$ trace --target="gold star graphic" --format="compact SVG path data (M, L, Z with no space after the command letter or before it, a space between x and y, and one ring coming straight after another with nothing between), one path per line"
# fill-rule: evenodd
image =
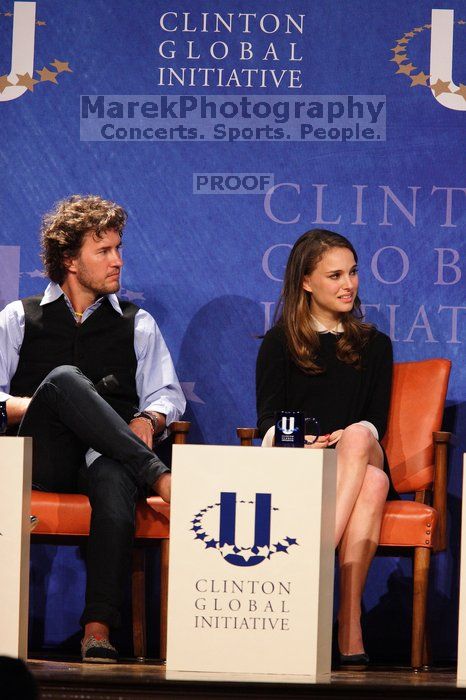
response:
M405 74L409 76L412 71L416 69L416 67L411 63L404 65L400 65L397 71L395 72L398 73Z
M466 21L464 20L460 20L459 19L458 24L462 25L466 24Z
M392 62L396 62L399 66L403 61L407 60L407 55L405 54L403 55L399 54L395 54L393 58L389 60Z
M407 49L403 46L397 45L396 46L391 48L390 50L394 52L396 54L406 50Z
M424 28L429 29L431 29L431 25L430 24L426 24L422 26L424 26Z
M56 79L57 73L51 71L45 67L41 70L36 70L36 72L40 75L41 79L41 82L44 82L49 81L54 83L57 84L57 80Z
M466 101L466 85L465 85L461 83L459 85L459 89L453 94L460 94Z
M443 93L450 93L450 89L449 88L450 82L448 81L443 81L439 79L435 83L430 85L431 88L434 92L435 96L437 96Z
M22 86L26 87L29 91L33 92L34 87L39 81L31 77L29 73L23 74L17 74L18 80L15 86Z
M398 44L403 45L408 43L409 41L409 39L403 38L399 40L397 40L398 42Z
M2 75L4 76L0 76L0 94L3 93L4 89L9 86L10 86L14 85L8 80L8 76L6 75Z
M72 71L69 67L69 62L60 61L56 59L50 64L56 69L57 73L66 72L72 72Z
M37 21L36 24L38 26L46 26L46 22L44 21Z
M9 12L5 12L4 15L6 17L12 17L13 15L13 13Z
M410 77L412 81L410 87L416 86L419 85L427 85L427 80L430 76L425 74L422 70L421 72L413 76L408 76Z
M412 31L408 33L405 33L404 37L414 37L415 35L416 34Z
M419 27L415 27L413 31L418 33L422 32L424 28L421 26Z

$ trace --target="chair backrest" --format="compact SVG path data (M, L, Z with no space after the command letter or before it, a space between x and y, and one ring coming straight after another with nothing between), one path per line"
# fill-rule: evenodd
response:
M431 487L434 476L434 450L432 433L441 429L442 420L451 366L451 361L444 359L431 359L420 361L395 364L390 408L387 431L382 444L386 451L389 462L392 479L395 487L399 493L419 491Z

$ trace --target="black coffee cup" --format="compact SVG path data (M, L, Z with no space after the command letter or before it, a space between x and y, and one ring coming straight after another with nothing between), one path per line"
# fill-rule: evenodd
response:
M320 434L320 428L319 421L313 417L306 418L303 411L277 411L275 414L275 446L280 447L304 447L305 444L314 444L317 440ZM305 436L308 431L316 437L311 441L306 440Z

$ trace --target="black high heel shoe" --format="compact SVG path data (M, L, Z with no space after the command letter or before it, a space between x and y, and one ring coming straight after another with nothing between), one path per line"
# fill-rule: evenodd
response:
M340 666L361 667L359 668L366 667L369 663L369 656L365 653L346 655L340 653Z

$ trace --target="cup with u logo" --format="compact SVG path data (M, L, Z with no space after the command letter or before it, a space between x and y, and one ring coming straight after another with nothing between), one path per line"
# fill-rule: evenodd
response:
M318 419L313 417L306 417L304 411L277 411L275 414L275 446L282 447L304 447L305 444L312 444L317 441L320 434L320 427ZM313 440L306 440L306 434L313 434Z

